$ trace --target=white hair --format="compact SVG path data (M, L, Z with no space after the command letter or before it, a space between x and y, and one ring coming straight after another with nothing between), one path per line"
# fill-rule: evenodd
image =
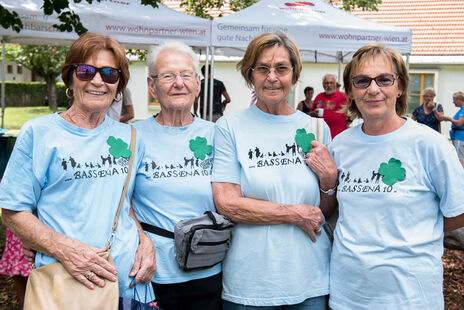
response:
M337 77L333 74L325 74L322 79L322 81L326 81L324 80L328 77L332 77L336 80L334 81L337 81Z
M147 58L147 63L149 70L149 75L152 76L156 75L155 69L155 65L157 60L162 52L169 50L177 51L185 54L191 57L194 68L196 73L198 74L200 73L199 66L200 66L199 62L199 58L192 49L191 47L180 41L170 40L172 41L167 41L157 46L154 46L150 48Z

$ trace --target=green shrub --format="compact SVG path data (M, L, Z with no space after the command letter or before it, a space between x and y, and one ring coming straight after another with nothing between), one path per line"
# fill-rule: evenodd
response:
M11 82L7 81L5 84L5 99L6 107L19 107L42 106L48 106L48 96L46 84L45 82ZM63 83L57 83L57 105L63 107L67 107L68 103L65 93L65 87Z

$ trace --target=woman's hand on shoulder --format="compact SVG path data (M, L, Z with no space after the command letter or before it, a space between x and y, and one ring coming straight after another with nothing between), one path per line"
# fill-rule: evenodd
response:
M136 252L135 259L134 263L131 270L129 274L130 277L135 277L135 283L150 283L155 275L156 267L156 258L155 249L152 241L145 232L141 231L139 234L139 244ZM131 282L130 286L133 287L133 283Z
M321 143L317 141L311 141L311 149L306 155L306 163L314 173L318 176L320 185L322 188L327 189L331 188L335 186L337 181L338 173L336 165L329 152L326 146Z

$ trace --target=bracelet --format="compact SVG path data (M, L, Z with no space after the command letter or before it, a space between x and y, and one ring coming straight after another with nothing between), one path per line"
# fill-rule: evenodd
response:
M337 191L338 183L339 185L338 180L337 181L336 185L332 188L327 190L323 190L323 189L319 187L320 191L324 194L328 196L332 196Z

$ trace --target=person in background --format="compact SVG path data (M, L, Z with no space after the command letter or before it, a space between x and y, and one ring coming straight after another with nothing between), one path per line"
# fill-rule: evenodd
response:
M107 112L108 116L115 120L123 123L127 123L134 118L134 108L132 102L131 91L127 88L122 92L122 99L119 95L113 102L109 108Z
M333 138L343 131L347 128L347 119L346 114L341 111L348 100L343 92L336 90L336 77L332 74L326 74L323 78L323 84L324 92L319 93L314 100L310 115L314 117L321 117L320 110L322 108L323 112L322 117L329 127Z
M213 160L213 145L215 127L213 123L194 116L190 112L195 99L200 90L199 61L198 57L189 46L177 41L169 41L152 49L148 57L149 76L147 80L150 93L160 103L161 111L156 115L134 124L145 143L146 151L137 174L132 202L135 213L155 245L157 270L152 283L158 305L164 310L222 310L221 294L222 288L221 264L201 270L185 272L180 269L176 261L176 247L174 239L156 234L156 227L173 232L175 224L180 220L192 218L202 215L206 211L215 211L210 180Z
M418 122L428 126L440 133L440 122L444 120L444 115L442 105L433 101L436 95L434 88L425 88L422 93L424 103L415 108L412 114L412 118Z
M225 310L267 309L320 310L327 309L330 246L330 242L322 227L323 219L322 212L327 216L333 212L325 207L327 201L332 199L337 178L337 170L326 147L331 139L327 125L323 124L325 130L323 143L314 141L308 154L310 139L308 135L313 131L311 117L288 106L288 94L298 80L302 67L300 56L297 46L284 32L260 34L250 42L243 58L237 65L247 84L255 89L258 103L244 110L226 115L216 123L215 148L212 182L214 201L219 212L235 221L233 243L223 263L223 297ZM305 163L305 156L310 157L309 168Z
M114 266L98 254L106 250L123 188L127 176L131 127L105 116L116 95L124 90L130 77L129 66L124 47L112 38L93 33L85 33L72 44L61 71L68 98L72 101L71 107L66 111L36 118L28 121L24 124L18 137L0 185L0 205L5 225L22 240L27 248L37 251L35 262L36 268L58 261L78 281L90 289L104 286L106 281L118 281L120 298L134 298L134 289L131 283L133 277L139 291L145 291L146 283L150 283L155 273L155 256L153 244L143 231L138 232L136 218L131 216L129 195L133 192L135 173L131 174L131 179L120 215L114 241L110 251L114 261ZM135 168L141 162L143 148L138 135L133 160Z
M464 172L452 146L443 135L402 115L406 112L409 86L409 76L405 62L398 51L380 44L369 44L359 49L345 68L343 77L346 93L349 99L347 106L350 113L357 117L362 117L364 122L343 132L334 139L329 147L338 169L338 186L336 195L340 213L335 232L330 268L330 308L337 309L369 310L376 309L422 310L427 309L444 309L442 256L444 231L450 231L464 226L464 202L462 194L464 189Z
M231 100L228 94L223 82L217 79L214 79L213 96L213 108L212 121L215 122L222 116L227 104L231 102ZM208 66L208 75L207 79L208 83L208 91L206 103L206 115L204 115L204 88L205 79L201 79L201 90L199 95L200 103L200 114L203 119L209 120L210 108L210 84L211 70L211 66ZM194 114L197 115L198 105L198 96L194 103ZM204 77L205 75L205 66L202 66L201 71ZM221 98L224 97L224 100Z
M453 116L455 117L444 116L444 120L452 123L452 127L450 131L450 137L453 142L453 144L456 149L459 159L464 168L464 92L458 91L453 94L453 102L455 106L459 108L458 112Z
M24 303L25 291L29 273L31 269L32 264L25 260L23 253L23 244L21 240L8 229L6 229L6 238L5 247L0 262L0 274L10 276L12 277L16 292L17 300L20 307L22 307Z
M310 111L310 110L312 107L313 103L312 99L314 94L314 90L313 87L309 86L306 86L304 90L305 99L300 102L297 107L297 110L301 111L304 113L309 115Z

